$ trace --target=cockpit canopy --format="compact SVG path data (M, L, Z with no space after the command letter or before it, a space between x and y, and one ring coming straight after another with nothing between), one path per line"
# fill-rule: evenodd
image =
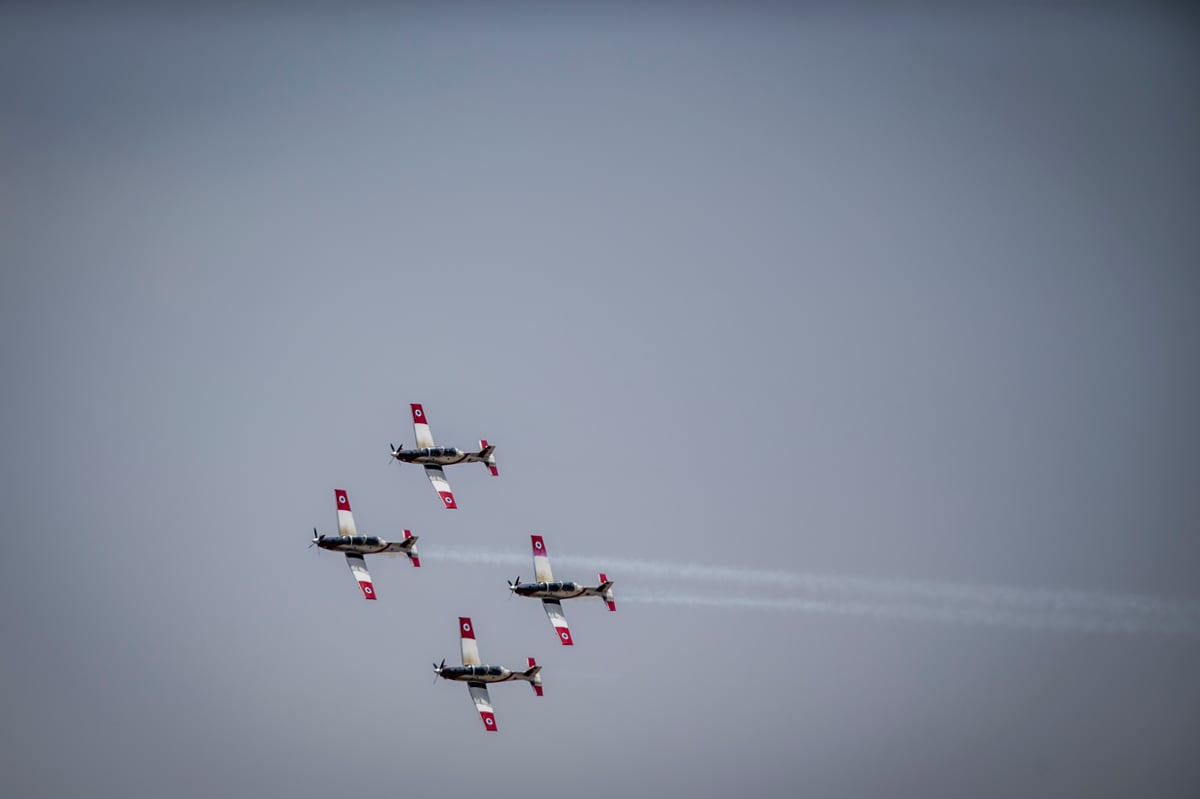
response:
M462 452L458 449L454 447L433 447L425 450L424 454L435 457L457 457L462 455Z
M557 582L544 583L545 587L543 590L554 592L564 591L568 592L581 590L581 586L575 582L567 581L566 582L556 581Z
M329 543L342 545L359 546L381 546L383 543L382 539L376 536L339 536L335 537L327 537L323 540Z

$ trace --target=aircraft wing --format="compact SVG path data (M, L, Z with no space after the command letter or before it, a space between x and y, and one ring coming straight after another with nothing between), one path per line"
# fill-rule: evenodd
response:
M531 536L531 541L535 574L535 580L542 582L553 582L553 577L546 547L542 536L535 534Z
M543 599L542 601L546 614L557 633L563 645L573 645L573 641L569 629L568 624L562 609L561 602L557 599Z
M424 468L429 479L434 488L442 499L444 506L448 509L456 509L457 506L449 484L444 474L444 470L441 466L433 465L426 465Z
M417 448L431 448L435 446L429 425L421 404L411 403L412 417Z
M363 594L365 599L370 600L375 600L376 598L371 577L366 566L364 556L360 553L346 553L347 563Z
M459 617L462 660L464 665L481 665L481 661L477 644L474 633L472 621L469 617Z
M347 493L344 489L335 489L335 494L337 506L337 511L339 535L344 536L356 536L357 534Z
M471 697L487 731L497 731L493 709L486 684L479 682L468 682L468 686Z

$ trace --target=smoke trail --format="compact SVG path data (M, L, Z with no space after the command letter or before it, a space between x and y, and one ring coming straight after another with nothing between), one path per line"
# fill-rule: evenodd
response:
M555 564L583 570L605 570L619 582L637 589L637 578L701 582L707 584L734 583L798 594L787 598L763 597L682 596L671 592L621 594L627 601L850 614L883 618L1003 625L1012 627L1103 632L1156 632L1200 636L1200 602L1143 595L979 585L944 582L900 580L836 574L816 574L589 556L554 555ZM530 565L529 555L480 550L450 548L439 553L439 557L458 562L521 567Z
M987 625L1031 630L1115 634L1157 633L1188 636L1200 634L1200 627L1195 622L1187 623L1075 612L1070 614L1047 614L1030 611L992 609L978 606L970 606L887 603L867 600L696 595L634 590L620 593L619 600L624 603L670 605L731 609L749 609L782 612L797 612L973 626Z

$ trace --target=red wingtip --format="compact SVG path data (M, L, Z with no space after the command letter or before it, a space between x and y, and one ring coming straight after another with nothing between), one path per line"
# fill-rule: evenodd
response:
M531 543L533 550L533 554L536 556L543 555L547 555L547 553L542 536L538 535L531 535Z
M497 727L493 713L488 711L480 711L480 715L483 721L485 728L489 731L497 731Z
M615 603L614 601L607 601L606 599L606 603L610 611L615 612L616 608Z
M420 559L417 555L410 558L411 562L414 567L420 567Z
M472 621L471 621L470 617L459 617L459 623L461 636L462 638L473 639L475 638Z
M563 645L568 646L573 646L573 640L569 629L565 627L555 627L558 634Z
M344 489L335 489L335 496L338 510L350 511L351 509L347 493Z
M543 696L543 687L539 685L533 685L536 696L541 697Z
M498 476L499 472L497 466L489 465L489 469L493 477L494 476Z

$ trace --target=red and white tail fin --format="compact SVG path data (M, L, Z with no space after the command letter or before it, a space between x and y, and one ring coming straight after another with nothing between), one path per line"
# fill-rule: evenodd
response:
M548 556L543 537L535 534L531 536L531 541L535 574L535 580L541 582L552 582L553 578Z
M494 455L495 446L489 444L487 440L480 440L480 452L478 453L488 467L493 477L498 475L498 469Z
M365 560L363 554L350 552L345 554L350 569L362 592L365 599L370 600L375 600L376 598L371 577L365 564Z
M413 567L420 567L420 561L419 554L416 548L416 543L417 537L412 534L410 530L406 529L403 531L406 544L410 543L404 550Z
M459 622L463 665L481 665L481 662L472 622L469 617L459 617Z
M541 697L543 694L542 680L540 675L541 667L537 665L533 657L527 658L529 667L524 673L525 678L529 680L536 696Z
M612 589L613 582L607 579L606 573L600 573L598 591L601 597L606 603L610 611L616 611L615 598Z
M357 534L347 493L344 489L335 489L339 535L344 536L355 536Z
M434 443L431 431L421 404L413 403L411 406L412 418L417 448L429 448L434 446Z

